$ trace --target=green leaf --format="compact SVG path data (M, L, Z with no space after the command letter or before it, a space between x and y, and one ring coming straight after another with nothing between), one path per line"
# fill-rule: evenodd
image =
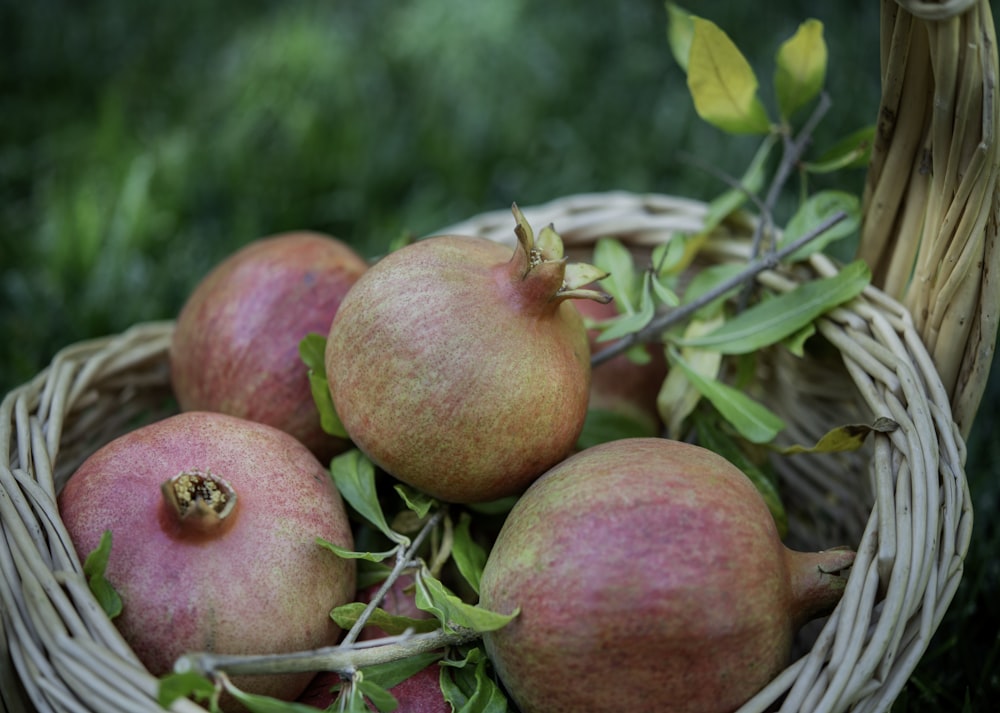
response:
M407 508L416 514L420 518L424 518L433 507L438 504L437 500L423 492L402 483L393 486L404 502Z
M640 437L651 437L657 435L655 429L651 430L649 424L630 417L626 414L600 409L591 408L587 412L583 429L577 443L577 448L581 450L603 443L627 438Z
M438 652L428 652L411 655L405 658L380 664L369 666L362 669L363 679L372 682L387 689L394 687L419 672L434 664L442 658L442 654Z
M867 166L870 160L872 146L875 138L876 126L870 125L855 131L839 141L827 150L814 162L804 162L800 165L805 171L816 174L822 174L834 172L847 168L862 168Z
M776 57L775 88L779 110L783 118L788 119L800 108L815 98L821 90L825 81L828 55L827 48L823 35L823 24L818 20L810 19L800 25L795 34L781 45Z
M380 713L390 713L398 708L400 702L385 688L373 682L369 681L366 678L362 677L357 680L356 685L359 691L368 698Z
M831 309L852 299L861 293L870 282L871 274L866 264L861 260L848 264L835 276L813 280L802 284L792 290L757 304L730 319L711 333L679 342L685 346L696 346L714 349L726 354L740 354L752 352L775 343L798 331Z
M707 414L697 411L693 415L694 425L697 432L699 444L723 457L744 473L753 484L764 500L774 520L780 536L784 538L788 531L788 521L786 511L776 485L776 479L751 460L730 435L721 428Z
M308 368L308 376L312 398L319 413L322 430L328 434L345 439L349 437L336 411L330 391L325 369L325 356L326 338L316 333L310 333L300 341L299 348L300 358Z
M157 701L159 705L165 709L170 707L177 700L184 698L190 698L194 700L207 700L213 696L216 691L214 683L208 678L200 674L191 672L171 673L160 678L158 682Z
M687 75L687 82L697 112L702 119L722 130L732 134L767 133L770 129L770 121L757 93L758 81L748 61L731 40L720 28L709 20L692 17L694 29L691 43Z
M366 520L393 541L404 546L409 544L409 539L390 528L381 509L376 489L374 464L358 449L352 449L332 459L330 468L331 474L338 489L348 503Z
M83 572L87 579L90 590L101 606L106 615L111 619L120 615L123 609L122 599L111 583L104 577L110 555L112 544L112 533L109 529L102 533L98 546L87 555L83 564Z
M465 603L451 592L424 567L418 573L416 579L416 604L419 609L432 613L446 630L451 631L456 628L469 629L481 633L498 629L510 622L519 613L519 609L510 615L504 615L476 606Z
M766 443L772 440L785 426L784 422L774 413L742 392L719 381L704 377L686 363L675 349L671 348L667 353L671 365L682 369L691 383L719 412L736 430L745 439L753 443Z
M450 703L456 713L505 713L508 709L508 701L504 693L489 674L489 661L482 648L474 647L467 655L465 660L442 668L441 687L445 700Z
M691 14L674 3L667 1L666 6L668 18L667 33L668 43L674 59L686 74L688 68L691 46L694 31L694 27Z
M638 331L645 327L655 317L655 306L652 298L651 273L647 270L643 275L642 290L639 298L640 302L638 311L628 314L622 314L606 322L603 330L597 340L599 342L605 342L617 339Z
M692 279L684 293L683 303L689 303L694 301L717 286L733 278L745 269L745 265L725 262L709 266L697 272ZM697 310L696 315L701 319L707 319L716 315L721 311L726 301L739 292L740 287L736 286L716 299Z
M487 557L487 552L480 544L473 539L470 529L471 523L471 517L467 512L463 512L455 529L452 547L452 556L459 571L475 592L478 594L480 581Z
M787 455L807 453L825 453L855 451L861 447L869 434L873 432L888 433L898 429L898 423L886 417L881 417L871 424L851 424L840 426L829 431L820 438L814 446L795 445L777 449L781 453Z
M438 621L431 619L422 619L390 614L383 609L376 607L368 618L366 625L374 626L381 629L389 635L398 635L410 630L420 633L433 631L439 628ZM336 624L343 629L348 630L355 624L368 605L362 602L353 602L336 607L329 614Z
M805 356L805 342L816 333L815 323L811 323L807 326L783 340L784 346L794 355L801 358Z
M839 212L845 213L846 217L788 257L789 262L800 261L812 254L821 251L834 242L855 234L859 228L861 220L861 204L857 196L846 192L834 190L824 190L811 195L799 208L789 221L779 241L779 245L787 245L805 235Z
M651 252L650 262L656 276L663 277L675 274L686 266L685 256L687 251L685 236L679 233L673 233L669 239L656 245Z
M320 545L342 558L346 559L365 560L371 562L381 562L397 553L397 548L382 552L355 551L344 548L322 538L318 537L316 541Z
M316 708L307 704L280 700L272 697L256 694L252 694L241 690L230 682L226 681L225 688L230 695L244 706L249 713L317 713Z
M596 241L592 260L595 266L608 273L608 277L602 281L602 286L614 299L619 311L626 313L633 312L639 296L640 285L631 252L618 240L613 238L601 238Z

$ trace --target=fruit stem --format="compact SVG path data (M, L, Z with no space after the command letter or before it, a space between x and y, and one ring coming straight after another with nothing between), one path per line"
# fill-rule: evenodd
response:
M520 290L524 295L526 303L559 303L568 298L592 299L606 304L613 298L601 290L583 287L607 277L608 273L592 265L577 262L569 263L564 255L563 241L552 225L548 225L536 235L515 202L512 209L516 224L514 231L519 241L508 267L511 280L521 282Z
M169 522L173 523L179 534L219 534L232 522L238 500L236 492L226 480L207 471L195 470L186 470L174 476L162 484L161 489Z
M789 574L791 590L791 614L797 628L815 618L829 614L836 606L842 596L847 583L847 575L843 572L852 566L856 553L848 547L841 547L818 552L802 552L786 549L786 558Z

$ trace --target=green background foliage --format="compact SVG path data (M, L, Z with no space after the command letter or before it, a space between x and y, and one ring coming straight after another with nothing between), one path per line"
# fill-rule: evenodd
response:
M757 143L724 136L700 120L666 42L666 14L662 0L609 3L590 0L471 2L464 0L303 0L299 2L244 0L153 2L37 0L0 3L5 52L0 67L0 388L5 392L38 372L60 347L82 339L117 332L138 321L172 318L193 286L218 260L254 238L298 227L330 232L375 257L403 233L422 235L485 210L532 204L573 193L618 189L711 198L726 188L705 166L740 175ZM970 446L969 476L977 508L977 525L967 576L949 615L896 710L977 709L1000 691L998 629L998 489L990 471L1000 445L992 438L1000 385L994 378ZM693 0L685 7L717 23L753 62L768 106L773 106L773 57L777 47L811 16L824 22L830 64L827 85L834 106L814 138L819 148L874 120L878 97L878 1L864 0L819 3L791 0L763 3ZM827 186L859 193L865 175L859 169L829 177Z

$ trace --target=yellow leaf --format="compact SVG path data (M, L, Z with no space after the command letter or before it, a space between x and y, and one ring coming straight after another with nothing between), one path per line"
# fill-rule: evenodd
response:
M794 35L780 46L776 59L775 88L779 109L783 118L788 118L797 110L816 97L821 90L824 83L828 57L827 48L823 35L823 25L819 20L812 19L801 24Z
M694 31L692 37L688 65L688 85L697 112L702 119L725 131L732 133L767 133L771 123L757 93L758 81L749 63L732 41L717 25L705 19L692 17Z

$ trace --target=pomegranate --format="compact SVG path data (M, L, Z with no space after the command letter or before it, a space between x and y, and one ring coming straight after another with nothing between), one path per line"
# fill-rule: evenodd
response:
M853 563L854 553L845 549L814 553L798 553L783 546L768 508L749 480L723 457L697 446L655 437L611 441L578 453L547 472L524 493L510 513L489 556L481 582L481 605L501 613L521 612L510 624L483 637L486 649L510 695L523 713L642 710L694 713L734 711L788 664L794 632L805 622L833 609L847 581L839 572Z
M330 328L325 359L332 399L347 433L365 455L396 478L447 502L482 502L517 493L573 448L586 416L590 375L589 352L584 324L569 298L611 299L608 295L582 286L605 275L592 266L564 261L561 238L549 226L537 238L516 208L518 245L515 250L482 238L448 235L428 238L395 251L369 269L346 296Z
M229 256L200 281L179 313L170 351L172 385L181 409L217 411L271 425L295 436L324 461L347 448L348 442L323 432L311 393L306 369L299 356L298 343L309 333L326 334L343 296L367 268L367 263L347 245L331 236L310 232L289 232L257 240Z
M112 531L112 545L105 575L123 598L123 612L114 622L145 666L156 676L170 672L176 659L187 651L209 650L224 653L276 653L333 645L341 633L328 615L332 608L351 601L355 587L355 564L316 544L319 537L351 550L353 539L345 507L325 468L300 441L273 427L218 413L188 411L122 435L90 456L69 479L58 500L62 520L81 559L96 548L104 531ZM310 674L232 677L242 690L292 700L308 685Z
M642 364L636 363L626 354L618 355L592 369L589 409L593 411L603 411L628 421L635 433L651 436L660 434L662 425L657 406L657 397L667 373L667 364L663 346L658 344L647 344L643 346L650 360ZM599 322L617 316L618 310L614 303L602 303L591 300L578 300L573 303L583 317ZM610 345L596 341L600 333L597 329L587 331L591 353L595 354Z

